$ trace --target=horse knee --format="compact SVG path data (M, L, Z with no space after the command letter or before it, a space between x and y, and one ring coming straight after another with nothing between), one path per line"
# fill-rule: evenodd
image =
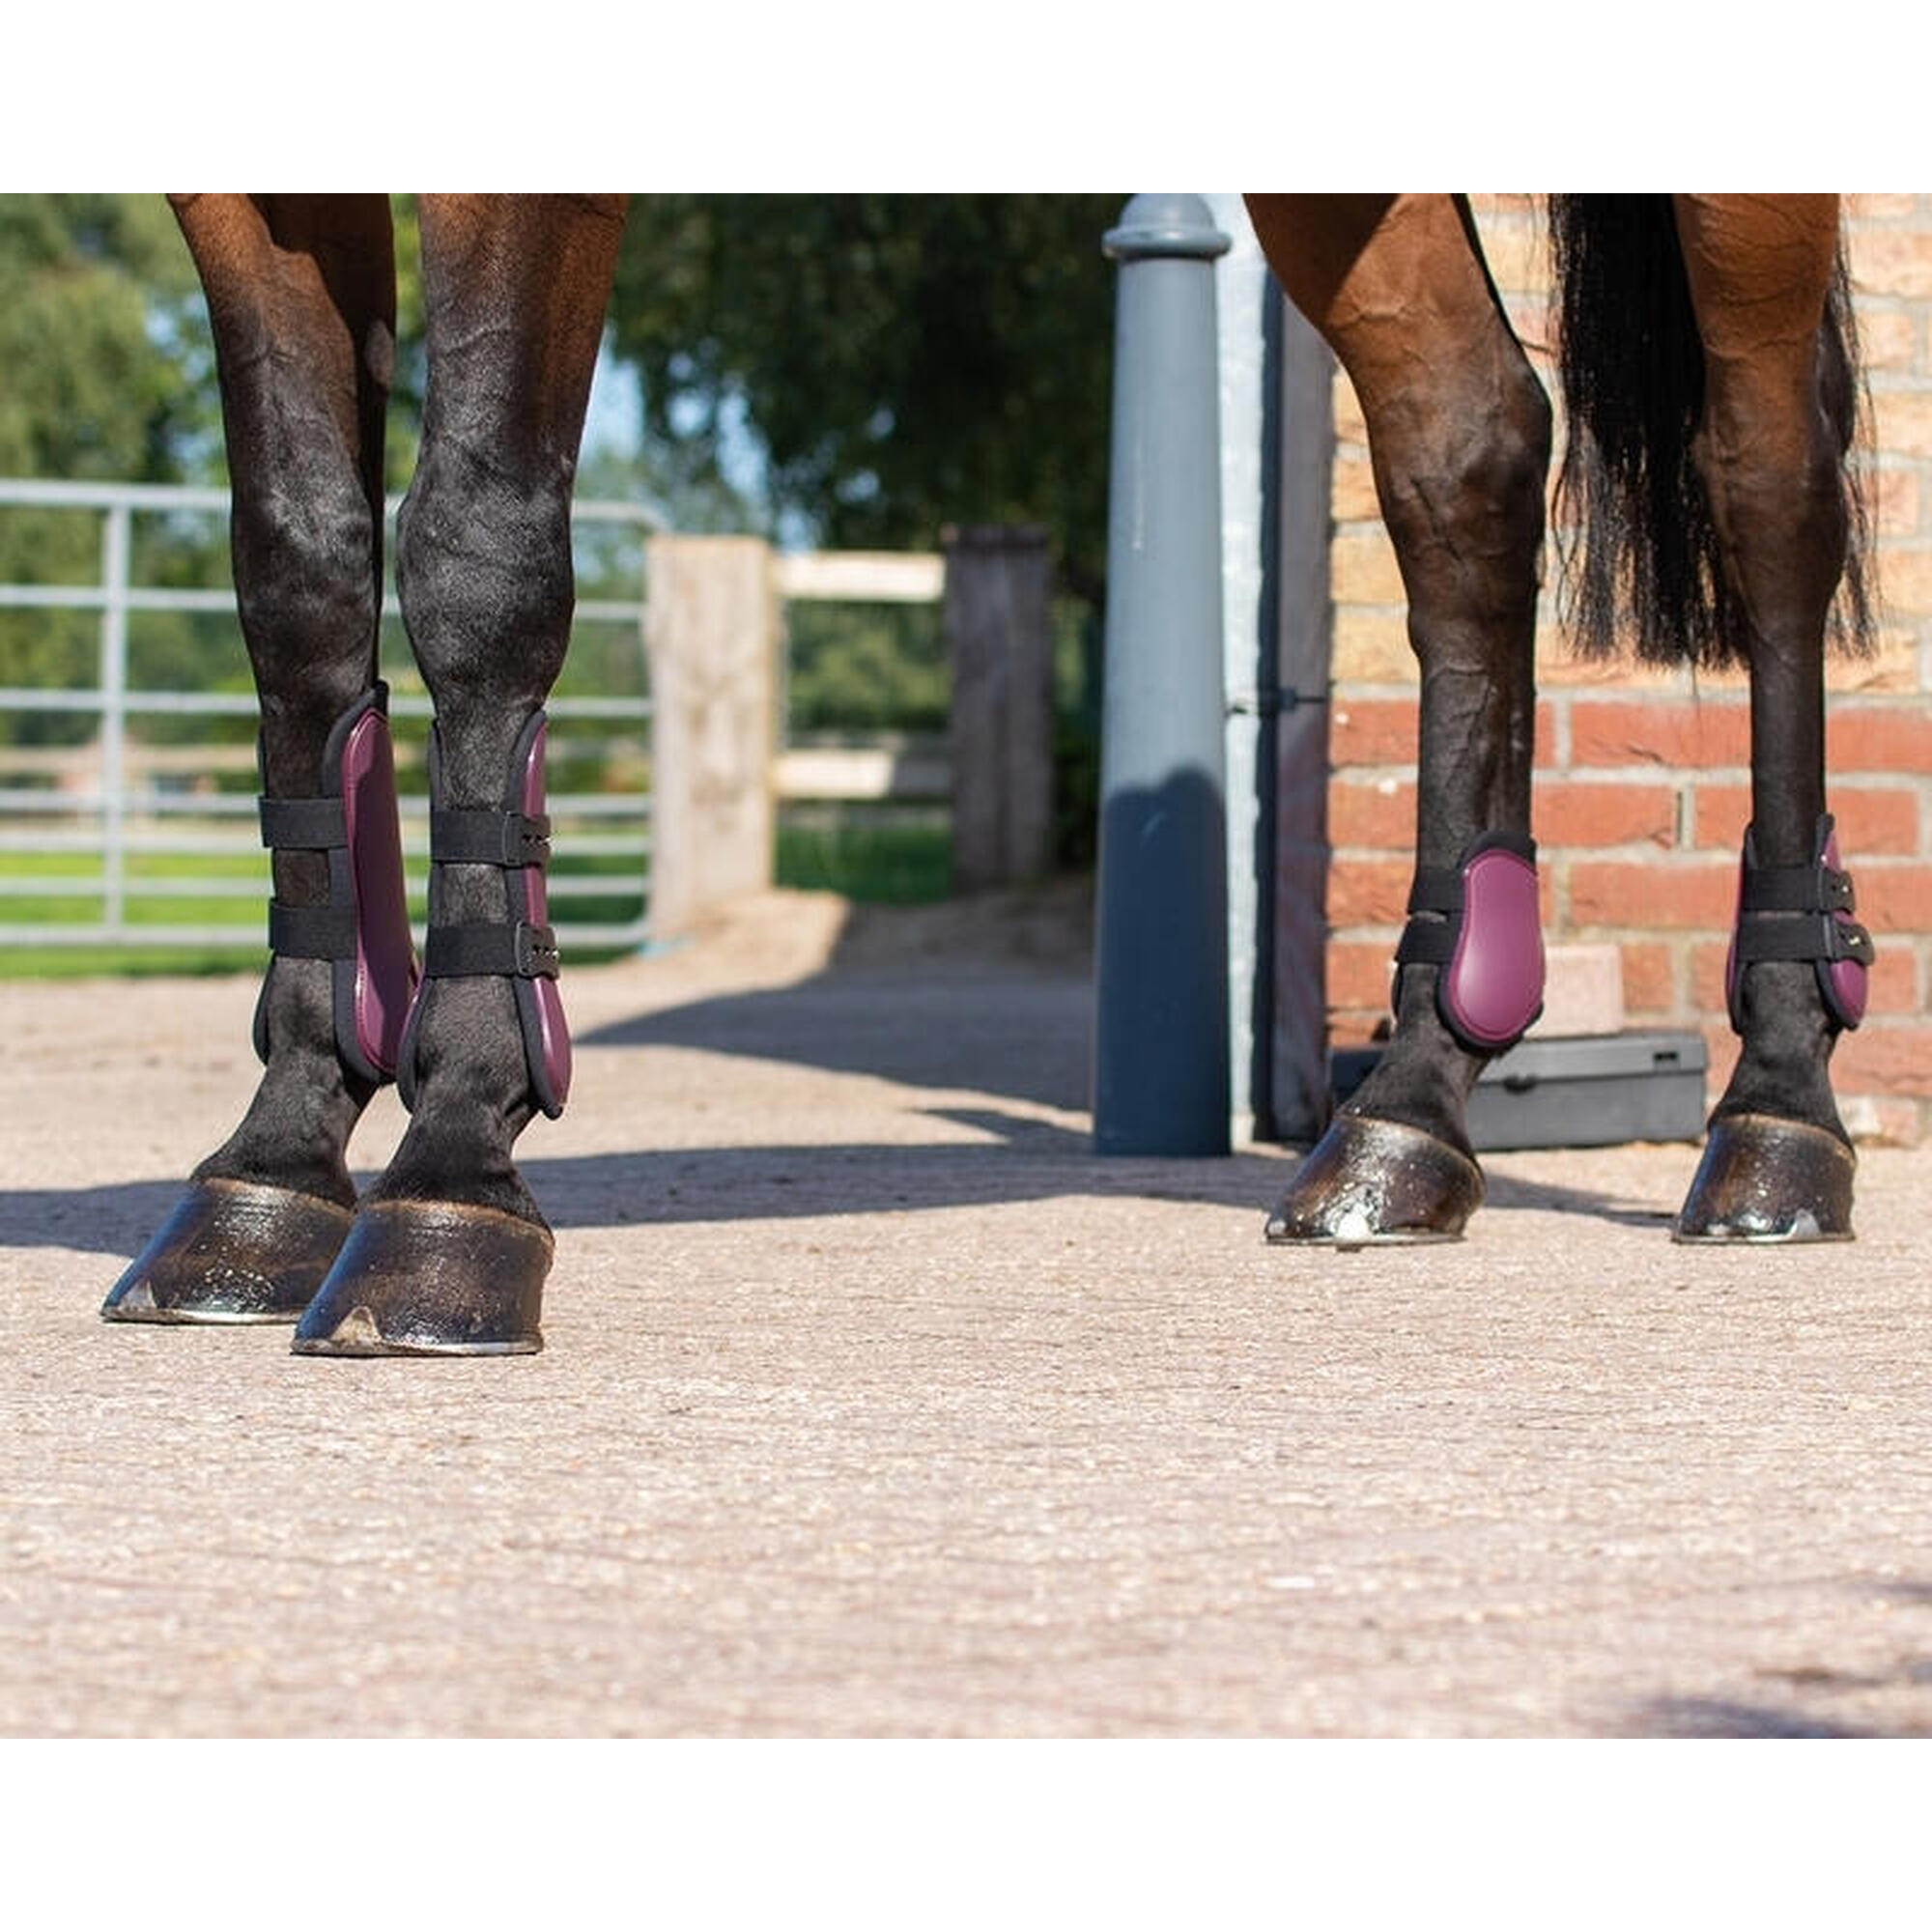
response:
M541 702L562 663L575 601L569 526L570 465L512 469L445 437L428 442L398 520L397 588L412 644L440 710L472 700L502 708L526 697L525 712Z
M350 452L333 445L292 452L289 469L269 484L244 485L239 474L232 520L232 547L239 613L267 715L292 723L292 713L312 713L325 728L368 684L379 620L376 517Z

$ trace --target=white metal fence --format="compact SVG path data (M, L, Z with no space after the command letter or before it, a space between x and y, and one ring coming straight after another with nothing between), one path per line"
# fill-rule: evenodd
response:
M137 742L141 719L255 717L252 692L143 688L129 684L130 620L148 612L224 613L232 622L219 671L246 665L230 586L171 588L132 581L137 518L220 518L224 540L228 492L179 487L0 480L0 516L10 509L90 512L99 516L99 572L93 583L0 583L0 611L99 612L98 654L91 682L0 685L0 719L41 713L99 721L93 737L61 753L0 744L0 946L96 944L113 946L260 944L270 867L255 832L254 781L229 791L160 783L168 768L212 770L222 758L197 749L174 756ZM570 867L554 867L549 889L559 935L567 944L626 947L647 937L651 833L648 789L635 781L601 790L552 791L548 809L568 848ZM642 638L642 554L630 596L579 599L575 634L611 625L627 642L594 655L619 689L564 689L550 698L553 772L561 767L573 734L637 742L641 762L652 714ZM661 524L639 505L579 500L573 511L581 545L601 533L642 537ZM419 904L427 869L427 798L405 778L402 810L412 899ZM8 919L9 901L97 902L94 919ZM237 901L235 919L172 920L153 913L168 901ZM389 707L398 722L428 720L429 698L401 689ZM630 916L570 919L573 900L638 904ZM71 855L72 865L32 871L21 855ZM227 763L252 774L253 751L230 746ZM393 593L384 598L384 618L399 614Z

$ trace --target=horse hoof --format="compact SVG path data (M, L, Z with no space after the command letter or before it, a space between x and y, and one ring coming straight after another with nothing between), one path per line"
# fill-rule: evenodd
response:
M542 1290L554 1251L550 1232L521 1218L483 1207L401 1200L366 1204L298 1327L292 1349L298 1354L344 1356L526 1354L543 1348L539 1322Z
M1375 1244L1421 1243L1460 1238L1467 1219L1483 1198L1485 1185L1479 1167L1461 1151L1416 1127L1346 1113L1335 1118L1323 1137L1305 1159L1266 1225L1266 1238L1273 1244L1325 1244L1347 1249Z
M1792 1242L1850 1239L1855 1153L1834 1135L1817 1126L1753 1114L1718 1118L1710 1126L1705 1149L1672 1236L1677 1242Z
M353 1210L310 1195L251 1182L213 1178L192 1181L177 1207L109 1293L99 1313L106 1321L218 1324L294 1322L301 1316L351 1230Z

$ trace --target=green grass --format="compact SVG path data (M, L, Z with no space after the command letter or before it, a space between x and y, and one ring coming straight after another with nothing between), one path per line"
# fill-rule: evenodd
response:
M164 975L198 976L260 971L266 958L265 911L269 889L267 855L128 854L126 872L126 915L129 924L238 923L263 926L265 939L229 945L131 944L0 945L0 980ZM560 856L552 867L555 876L611 876L625 883L611 894L572 897L552 911L575 923L627 923L638 915L642 890L633 882L637 862L621 855ZM77 895L0 896L0 921L10 923L75 924L99 919L103 908L99 895ZM0 854L0 877L99 881L103 864L96 854L51 852ZM143 896L141 881L182 878L245 879L257 883L259 896ZM589 964L624 956L632 948L574 945L568 949L571 963ZM420 930L427 909L421 891L411 892L411 915Z
M946 899L952 892L952 856L951 828L947 822L867 820L856 813L824 819L782 816L778 831L776 875L780 887L835 892L860 902L905 905L934 903Z
M861 902L910 905L944 901L952 890L952 834L946 821L872 819L859 812L781 818L778 833L777 883L787 888L835 892ZM257 923L264 918L269 873L265 856L129 854L127 863L127 916L130 924ZM0 945L0 980L167 975L197 976L259 972L266 957L266 941L231 945ZM618 855L561 855L553 864L555 876L612 877L611 894L570 898L552 910L575 923L628 922L639 912L639 891L631 881L636 861ZM71 925L99 919L102 909L99 895L24 895L0 898L0 922ZM95 854L47 852L0 854L0 877L100 880L102 863ZM242 878L259 883L261 897L153 897L139 892L143 879ZM590 964L623 956L631 948L573 945L568 950L570 964ZM419 929L427 914L421 893L413 892L410 911Z

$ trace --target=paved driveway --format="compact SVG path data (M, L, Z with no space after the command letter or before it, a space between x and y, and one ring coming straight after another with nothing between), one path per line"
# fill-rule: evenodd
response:
M280 1331L106 1327L99 1298L250 1092L249 983L8 986L12 1101L0 1125L0 1731L37 1733L1760 1734L1932 1730L1932 1152L1866 1154L1856 1247L1734 1254L1673 1249L1664 1230L1695 1157L1688 1147L1493 1157L1491 1205L1460 1247L1341 1257L1267 1250L1260 1227L1286 1158L1272 1149L1208 1163L1094 1160L1086 1151L1086 983L1047 919L975 953L941 918L875 921L840 941L833 902L775 896L684 951L568 979L582 1055L571 1112L526 1136L526 1166L561 1236L539 1358L434 1364L294 1359ZM403 1118L384 1094L357 1137L357 1165L379 1165Z

